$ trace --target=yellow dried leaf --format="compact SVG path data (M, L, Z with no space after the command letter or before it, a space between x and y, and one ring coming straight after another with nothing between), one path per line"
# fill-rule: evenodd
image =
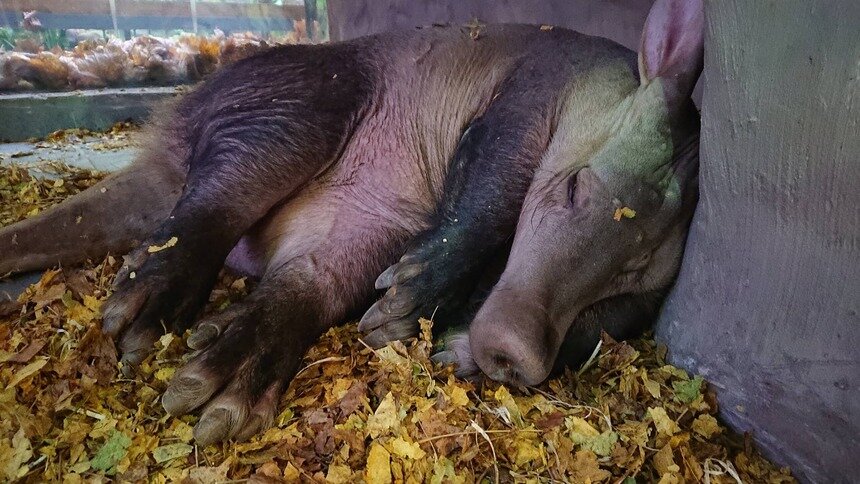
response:
M626 207L617 207L613 215L613 219L616 221L620 221L622 218L634 218L636 215L636 211L630 208L625 206Z
M680 428L675 421L668 417L666 410L662 407L649 407L648 410L649 415L653 421L658 432L667 436L671 436L680 431Z
M442 455L439 459L435 460L433 467L433 473L430 480L430 484L439 484L452 482L456 482L456 475L453 463L447 458Z
M517 467L522 467L531 462L540 463L543 459L542 445L539 443L532 440L525 434L518 434L514 444L514 462Z
M449 399L451 404L458 406L464 406L468 405L470 401L467 393L465 389L453 383L448 383L450 384L446 385L445 391Z
M295 482L299 482L301 477L300 471L291 463L287 463L287 464L284 470L284 480L290 483Z
M671 446L666 445L652 457L653 461L654 467L661 476L668 474L674 474L680 472L680 467L675 462L673 452Z
M175 443L157 447L152 451L152 455L155 461L159 464L188 455L193 451L193 447L185 443Z
M421 459L426 456L426 452L422 450L418 443L414 442L407 442L404 438L398 437L388 442L391 453L401 458L417 459Z
M222 464L221 466L215 467L202 466L198 467L193 467L189 469L187 478L181 480L183 483L196 484L207 484L224 481L228 480L227 475L229 469L229 465L226 466ZM227 462L229 464L229 459Z
M580 435L586 437L595 437L601 434L599 431L585 420L579 417L573 416L568 416L565 420L565 424L571 435Z
M148 253L154 253L173 247L178 243L178 239L175 235L166 241L163 245L153 245L148 247L147 250Z
M568 467L571 477L570 481L576 483L594 483L601 482L612 476L610 472L600 468L597 457L593 452L586 450L580 450L575 453L573 461Z
M79 303L73 301L66 311L67 319L76 321L80 324L86 325L92 321L96 316L95 312L87 307Z
M400 354L390 345L376 350L376 354L380 359L381 361L388 362L399 368L411 370L411 365L408 359Z
M19 428L10 441L5 439L0 440L0 462L2 466L3 475L10 481L14 481L28 472L28 466L24 464L31 459L33 454L30 442L26 437L23 428Z
M98 312L102 305L103 301L94 297L90 295L84 295L83 302L86 307L94 312Z
M494 398L501 404L503 409L507 411L502 416L503 418L508 417L511 423L521 427L523 423L522 413L515 400L507 388L503 384L494 392Z
M387 484L392 482L391 468L390 463L390 453L380 444L374 441L370 447L368 454L366 466L365 476L367 484Z
M692 423L691 427L694 432L706 438L710 438L715 435L720 433L722 430L720 427L716 418L708 414L699 415Z
M643 378L643 384L646 389L653 398L657 399L661 399L661 388L659 383L655 381L650 379L647 376Z
M17 371L7 386L7 388L13 388L26 379L36 373L48 363L48 357L36 357L38 358Z
M393 394L389 391L383 399L373 414L367 419L367 433L372 438L376 438L384 434L391 433L399 427L400 420L398 414Z
M182 442L187 443L191 442L193 439L193 427L184 422L180 420L175 420L170 433Z
M325 478L326 482L334 484L343 484L353 482L351 468L345 465L331 464Z
M432 331L433 321L425 318L419 318L419 324L421 332L421 340L432 343Z
M155 378L159 381L166 382L170 380L174 374L177 368L171 367L164 367L166 368L161 368L155 372Z

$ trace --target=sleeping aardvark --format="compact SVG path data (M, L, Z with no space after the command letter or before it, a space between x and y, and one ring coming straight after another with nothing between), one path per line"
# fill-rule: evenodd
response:
M306 350L326 329L364 312L359 328L373 347L417 334L419 317L435 317L436 327L447 331L445 348L436 358L456 363L462 375L479 372L508 384L539 384L555 367L583 358L597 343L601 327L617 338L632 335L652 320L678 269L697 196L699 117L689 96L702 68L703 8L699 0L658 0L646 20L639 55L611 41L562 29L520 25L485 26L475 38L467 29L443 27L387 33L340 43L278 47L225 67L153 119L149 140L135 164L39 216L0 230L0 274L38 269L130 251L103 311L103 329L117 339L125 368L135 368L165 328L181 332L193 324L223 266L259 278L259 284L245 300L197 323L187 343L200 353L177 372L162 400L169 413L203 412L194 432L198 443L247 438L271 424L280 398ZM146 250L170 241L176 244L157 253Z

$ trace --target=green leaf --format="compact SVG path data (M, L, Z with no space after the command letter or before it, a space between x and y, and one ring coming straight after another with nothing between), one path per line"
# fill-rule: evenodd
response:
M626 477L622 483L623 484L637 484L637 482L635 478L631 476L631 477Z
M115 467L120 460L125 456L128 448L132 442L131 438L121 432L114 431L110 438L105 442L90 462L91 468L102 471L109 475L115 474Z
M608 430L597 436L591 437L582 442L582 448L589 450L600 456L607 456L611 454L615 444L618 440L618 434Z
M178 458L183 457L191 453L193 449L191 445L184 443L176 443L158 447L153 450L152 453L154 459L159 464Z
M700 390L704 379L700 376L696 376L692 380L680 381L676 381L672 383L676 398L683 403L690 403L697 399L700 395Z

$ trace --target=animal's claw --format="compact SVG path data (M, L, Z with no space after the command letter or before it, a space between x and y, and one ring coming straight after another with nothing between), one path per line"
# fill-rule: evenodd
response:
M266 310L259 310L259 300L233 305L222 313L213 316L198 325L199 352L175 374L162 398L162 403L166 411L172 415L182 415L202 408L202 414L194 430L195 441L202 446L228 439L246 439L271 425L276 414L278 402L285 385L297 369L302 351L301 343L285 344L283 339L276 337L283 333L282 320L265 318Z

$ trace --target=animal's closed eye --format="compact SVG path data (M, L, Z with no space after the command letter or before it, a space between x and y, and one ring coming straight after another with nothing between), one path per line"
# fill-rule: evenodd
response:
M573 173L575 174L571 175L568 181L568 200L572 207L574 204L574 198L576 193L577 185L577 181L578 173Z

